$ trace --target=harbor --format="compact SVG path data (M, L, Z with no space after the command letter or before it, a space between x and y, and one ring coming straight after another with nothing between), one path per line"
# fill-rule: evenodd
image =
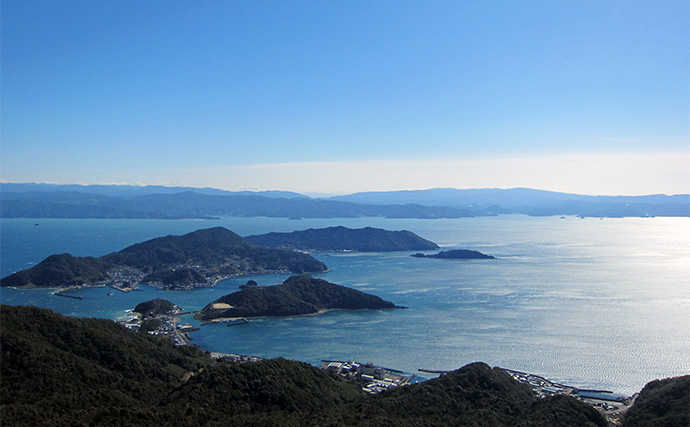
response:
M349 361L322 360L322 364L321 369L338 374L344 377L361 381L364 386L362 390L367 393L372 394L376 394L389 389L409 384L415 375L406 375L401 371L393 369L377 366L370 362L365 364Z
M611 425L618 425L622 416L633 404L638 395L637 393L632 396L625 396L612 391L604 390L583 389L554 382L538 375L503 368L499 368L509 374L512 378L521 383L526 384L530 387L537 398L544 398L554 395L566 395L571 396L591 405L605 416Z

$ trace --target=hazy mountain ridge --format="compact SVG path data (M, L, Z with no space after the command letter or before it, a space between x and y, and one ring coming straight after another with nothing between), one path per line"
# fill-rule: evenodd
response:
M53 192L1 193L0 217L11 218L154 218L166 219L187 218L208 218L215 216L255 217L322 218L387 217L402 218L454 218L475 216L467 210L445 207L431 207L419 205L365 205L353 203L305 198L274 198L257 195L212 195L202 194L192 191L185 191L180 193L139 195L128 198L118 198L75 192L57 194Z
M207 187L202 188L192 187L152 185L141 186L129 185L90 185L68 184L24 183L0 183L0 192L15 192L19 193L32 192L73 192L93 194L104 196L123 198L127 198L152 194L173 194L188 191L192 191L196 193L208 195L259 195L274 198L291 198L295 197L302 198L308 198L310 197L295 192L285 191L231 191Z
M488 206L495 204L505 208L511 208L559 203L567 201L608 202L614 202L627 203L634 202L656 204L687 201L689 195L667 195L661 194L634 196L584 195L526 188L496 189L473 189L433 188L425 190L413 190L366 192L354 193L349 195L329 197L329 200L335 200L373 204L414 203L429 206L433 205L459 207L466 207L470 205Z
M350 195L316 199L290 192L232 192L207 188L200 189L183 187L89 186L1 183L0 188L0 217L31 218L51 217L60 218L208 218L214 216L312 218L378 217L431 219L438 218L456 218L516 213L536 216L573 215L596 217L609 217L690 216L690 195L602 196L591 196L521 188L505 189L464 189L438 188L423 190L355 193Z

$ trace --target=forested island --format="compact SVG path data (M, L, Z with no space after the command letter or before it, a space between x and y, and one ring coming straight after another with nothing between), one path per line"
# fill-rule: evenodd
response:
M208 321L215 319L240 318L267 316L288 316L310 314L315 314L323 310L336 309L384 309L401 308L391 302L383 300L380 297L311 277L307 274L299 276L292 276L279 285L267 286L257 286L255 282L246 286L242 286L241 290L224 296L209 304L196 314L196 319Z
M157 299L152 300L140 303L133 309L133 312L137 313L142 316L147 317L153 317L171 313L173 313L176 306L171 302L167 300L157 298Z
M3 355L0 371L0 417L4 425L216 425L239 426L253 425L414 426L477 425L537 427L546 426L608 426L606 419L592 407L572 397L562 395L536 399L528 386L514 381L504 370L481 363L474 363L425 382L396 388L373 396L364 394L359 384L304 363L277 359L244 364L211 358L197 347L173 345L169 339L137 333L109 320L65 317L46 309L1 305L0 310L0 339ZM622 423L624 427L660 425L688 426L688 406L690 402L690 376L650 382L646 386Z
M438 253L434 254L430 254L416 253L410 256L420 258L450 259L468 260L481 259L497 259L493 256L484 254L478 251L470 250L466 250L461 249L455 250L442 251Z
M304 250L331 251L381 252L420 250L432 250L439 249L438 245L407 230L397 231L391 231L378 228L368 227L357 229L352 229L342 226L317 229L310 229L285 233L278 233L274 232L266 234L247 236L246 239L252 242L266 246L290 249Z
M120 251L97 258L89 257L75 257L68 254L52 255L32 268L15 273L0 280L0 286L25 287L49 287L60 288L85 285L108 285L123 290L128 290L140 283L147 283L170 289L188 289L192 287L213 285L220 278L271 273L291 273L320 272L327 271L326 265L307 254L257 245L222 227L198 230L181 236L165 236L130 246Z

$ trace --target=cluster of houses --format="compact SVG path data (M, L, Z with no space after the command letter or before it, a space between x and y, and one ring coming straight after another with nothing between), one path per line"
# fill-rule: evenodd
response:
M345 377L360 380L364 385L363 390L368 393L375 394L388 389L408 384L414 375L408 376L402 375L402 372L373 365L371 362L364 364L349 361L345 362L337 361L323 361L322 369L341 375Z
M624 412L631 407L637 395L630 397L603 390L585 390L552 382L542 377L532 374L501 368L508 373L517 381L529 385L536 397L543 398L550 395L561 394L572 396L593 406L601 412L609 421L613 425L618 425L620 418Z

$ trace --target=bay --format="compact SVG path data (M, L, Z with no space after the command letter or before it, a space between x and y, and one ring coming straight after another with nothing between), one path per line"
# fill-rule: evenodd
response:
M462 261L411 258L409 253L317 253L313 256L325 262L332 271L318 277L380 296L410 309L382 311L332 311L316 316L253 320L244 326L207 325L192 334L193 342L208 350L301 360L317 365L321 359L368 361L413 373L419 368L454 369L474 361L535 373L573 386L606 389L630 395L653 379L690 373L690 218L651 218L589 219L511 216L433 220L367 218L293 220L269 218L224 218L210 221L178 220L0 219L0 269L3 276L31 266L53 253L99 256L151 238L221 225L241 235L342 225L354 228L370 226L393 230L408 229L449 249L472 249L496 256L498 260ZM83 300L55 297L50 290L0 289L1 303L45 307L70 316L123 319L136 304L156 297L165 298L189 310L197 310L218 297L236 290L246 279L225 280L213 288L184 291L161 291L144 285L141 292L107 294L107 288L85 289L73 292ZM278 284L288 276L276 275L253 278L263 285ZM182 320L196 323L189 315Z

